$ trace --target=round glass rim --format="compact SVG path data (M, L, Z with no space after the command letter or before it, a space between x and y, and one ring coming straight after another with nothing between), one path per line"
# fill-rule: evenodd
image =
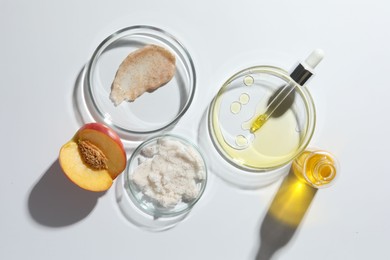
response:
M260 172L264 172L276 170L285 166L292 162L292 160L302 153L308 146L313 136L316 123L316 111L313 99L310 93L306 87L296 84L296 87L299 91L301 97L304 102L307 119L306 122L306 127L307 131L299 145L299 147L295 153L289 159L284 162L267 167L251 167L242 165L230 158L225 152L214 136L215 134L215 130L213 130L213 112L215 108L217 98L223 93L232 81L237 78L248 73L258 72L266 73L280 78L288 82L290 81L295 82L290 76L287 71L279 67L266 65L259 65L246 68L239 71L226 80L218 92L213 99L209 108L208 115L208 130L213 144L217 151L225 161L237 168L246 172L256 174L256 175Z
M157 135L150 138L141 143L134 151L128 160L125 172L125 181L124 185L126 192L130 198L139 209L145 213L149 215L161 217L174 217L189 212L197 203L203 195L207 185L208 179L208 171L206 161L203 155L198 146L184 138L178 135L172 134L160 134L162 135ZM205 178L202 182L198 195L195 199L188 203L186 207L180 210L169 212L169 210L165 211L149 210L141 206L141 202L136 199L136 195L130 186L130 170L133 165L136 158L139 154L142 149L148 145L162 138L171 138L179 141L195 149L200 156L203 162Z
M196 72L193 60L188 50L175 36L160 28L148 25L136 25L134 26L125 27L111 34L102 41L95 50L86 66L86 73L85 82L86 80L88 94L92 102L93 107L101 119L108 125L121 133L139 135L148 135L160 132L175 124L185 113L189 108L195 96L196 84ZM181 57L189 63L184 66L188 66L190 83L189 96L184 106L172 120L162 126L155 129L142 131L132 130L116 125L113 121L106 118L104 111L101 110L96 102L92 88L93 74L97 61L107 47L116 41L122 38L131 35L136 34L141 30L145 30L151 34L157 39L167 42L173 43L179 51L174 53L184 57ZM156 34L161 34L168 39L166 39Z
M327 151L317 148L312 148L307 152L314 153L324 155L330 158L333 162L333 166L335 170L334 176L332 180L329 182L325 184L319 184L313 183L307 175L306 167L307 168L306 162L307 158L304 160L302 172L302 176L307 184L313 187L313 188L322 189L327 188L334 185L337 181L339 177L340 168L340 164L336 157L334 155Z

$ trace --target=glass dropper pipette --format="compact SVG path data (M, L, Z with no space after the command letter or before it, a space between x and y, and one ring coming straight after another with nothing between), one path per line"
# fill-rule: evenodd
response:
M324 52L320 49L316 49L308 56L304 62L298 64L298 65L290 75L292 79L289 83L284 86L280 91L277 91L275 97L271 97L267 106L264 113L259 115L252 123L250 129L249 129L251 133L254 133L262 127L266 121L278 111L278 116L279 116L286 112L289 106L281 106L285 101L286 99L290 99L289 103L293 104L294 95L293 91L297 85L303 86L312 75L314 70L316 66L320 63L324 56Z

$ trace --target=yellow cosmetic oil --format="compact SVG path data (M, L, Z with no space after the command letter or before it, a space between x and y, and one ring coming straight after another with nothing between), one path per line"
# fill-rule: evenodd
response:
M253 133L254 133L262 127L266 121L268 116L266 115L268 114L261 114L254 120L253 121L250 126L250 132Z
M260 128L252 133L249 138L247 134L251 132L250 128L253 127L253 122L257 123L258 118L253 118L245 122L236 121L226 122L221 122L225 118L219 114L228 112L219 110L221 100L217 98L215 101L214 108L211 115L213 120L211 122L213 135L216 142L224 156L235 163L243 167L253 169L258 169L271 168L283 165L290 161L300 148L302 136L302 132L307 130L301 131L297 118L293 111L287 111L282 117L276 118L269 118L266 123L262 122L256 127ZM224 132L224 125L226 123L239 125L245 134L239 134L235 135L231 133ZM265 110L265 102L258 104L257 111ZM229 134L232 140L235 140L235 145L233 145L226 139ZM230 113L238 114L237 110L231 110Z
M280 68L268 66L257 66L240 71L227 80L214 98L209 109L209 129L213 143L220 155L233 165L245 171L262 172L279 168L288 164L305 149L313 134L315 123L315 111L312 99L306 88L296 84L291 78L287 72ZM294 102L279 116L272 116L273 111L269 109L270 100L280 88L294 83Z

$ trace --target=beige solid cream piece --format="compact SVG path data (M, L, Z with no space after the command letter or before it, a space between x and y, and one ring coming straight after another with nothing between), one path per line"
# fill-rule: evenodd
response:
M146 46L131 53L130 53L120 65L117 72L111 88L110 98L116 107L123 101L133 101L144 93L147 92L152 92L170 81L174 76L176 68L175 62L176 62L175 56L169 51L161 46L153 45L146 45Z

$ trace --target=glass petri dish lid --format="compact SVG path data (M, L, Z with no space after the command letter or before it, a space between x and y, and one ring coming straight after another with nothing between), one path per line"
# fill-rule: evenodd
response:
M195 205L203 195L207 181L207 169L205 161L200 151L194 144L179 136L168 134L164 134L150 138L137 147L129 159L124 175L125 182L124 186L127 194L136 206L145 213L156 218L167 218L187 214Z
M141 141L151 135L170 128L180 119L190 106L194 96L196 81L196 74L192 58L186 48L173 36L162 29L150 26L139 25L124 28L110 35L98 46L86 68L86 80L85 97L88 109L95 120L109 125L116 130L122 139L130 141ZM121 62L132 52L150 44L159 45L174 54L176 59L176 69L175 74L169 82L151 93L147 92L142 95L132 102L125 101L116 107L109 98L112 83Z

